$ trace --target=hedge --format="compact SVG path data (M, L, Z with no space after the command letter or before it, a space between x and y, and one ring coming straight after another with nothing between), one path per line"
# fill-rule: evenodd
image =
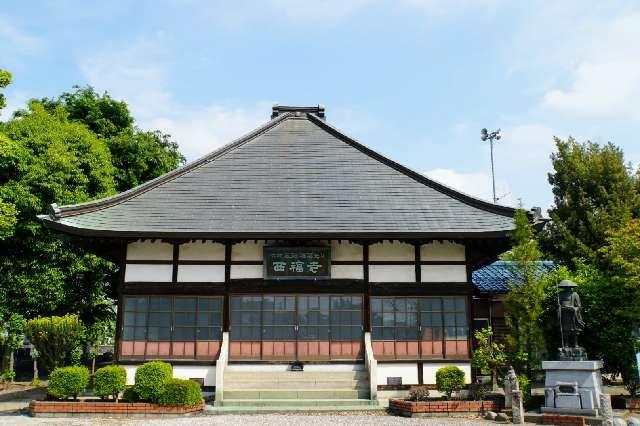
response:
M66 399L71 396L75 398L86 389L89 383L90 372L86 367L80 366L71 366L69 367L56 368L50 375L48 389L47 387L48 394L55 398L62 399Z
M142 402L157 402L160 395L162 393L164 384L172 378L172 365L161 361L152 361L144 364L137 368L135 375L135 391Z
M171 379L164 384L164 388L159 397L158 402L160 405L167 406L193 406L201 402L202 396L200 386L197 382L191 380L175 379Z
M114 366L106 366L97 370L94 375L93 380L93 393L101 398L112 397L117 401L120 393L125 390L126 384L126 370L120 366L112 365Z

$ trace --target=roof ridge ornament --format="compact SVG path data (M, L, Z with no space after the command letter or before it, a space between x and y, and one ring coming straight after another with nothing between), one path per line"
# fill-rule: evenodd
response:
M300 116L302 114L313 114L320 118L324 120L325 118L325 109L323 105L319 104L316 106L289 106L274 104L272 110L271 119L273 119L284 113L292 113L296 116Z

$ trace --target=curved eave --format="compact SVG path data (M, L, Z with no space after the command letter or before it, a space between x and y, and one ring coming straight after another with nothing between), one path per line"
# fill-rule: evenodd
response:
M262 232L258 231L238 232L156 232L134 231L118 231L80 228L67 225L51 219L49 215L40 215L39 217L48 228L63 233L80 237L93 238L159 239L177 239L240 240L267 239L309 239L378 240L384 239L399 240L455 240L478 239L508 239L510 231L470 232L383 232L316 232L312 231L296 232Z

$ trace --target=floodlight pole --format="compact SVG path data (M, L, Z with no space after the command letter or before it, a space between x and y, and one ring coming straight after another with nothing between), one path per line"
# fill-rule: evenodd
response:
M491 167L492 183L493 203L496 204L498 200L496 194L495 180L494 165L494 140L500 140L501 138L500 133L501 129L497 129L497 130L489 133L485 127L481 131L481 140L485 141L488 139L490 143Z

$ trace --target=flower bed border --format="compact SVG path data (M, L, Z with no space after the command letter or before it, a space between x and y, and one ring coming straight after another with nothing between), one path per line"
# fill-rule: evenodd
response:
M170 407L149 403L140 403L95 401L91 402L85 401L40 401L32 400L29 404L29 415L33 417L93 417L97 415L103 415L111 417L184 416L200 414L204 409L204 401L194 406L188 407Z
M625 398L625 407L630 410L639 411L640 411L640 398Z
M470 414L478 415L488 411L500 411L504 405L500 401L492 400L477 401L457 400L448 400L420 401L418 402L394 399L389 400L389 409L396 414L407 417L424 416L440 416Z

